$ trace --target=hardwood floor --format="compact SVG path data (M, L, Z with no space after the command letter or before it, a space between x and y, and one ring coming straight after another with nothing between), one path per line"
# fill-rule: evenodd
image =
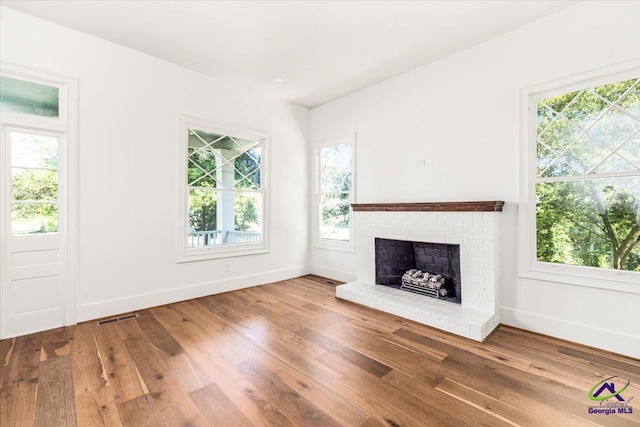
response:
M95 322L0 341L0 426L245 426L258 425L281 426L508 426L588 426L640 426L640 361L508 327L502 326L482 344L334 298L335 288L313 275L272 284L139 311L139 318L99 325ZM590 414L588 392L597 383L615 374L632 383L621 395L633 408L633 414Z

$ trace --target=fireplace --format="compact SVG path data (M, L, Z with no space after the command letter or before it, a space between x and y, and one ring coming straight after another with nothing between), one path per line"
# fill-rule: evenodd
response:
M479 341L483 341L500 322L499 299L499 281L501 214L503 202L499 201L482 202L454 202L354 204L356 256L356 280L336 287L336 297L396 315ZM455 302L409 292L401 289L404 275L405 281L423 283L425 270L432 276L440 276Z
M375 267L376 271L375 284L384 285L459 304L461 303L462 292L460 266L460 245L400 240L380 238L375 238Z

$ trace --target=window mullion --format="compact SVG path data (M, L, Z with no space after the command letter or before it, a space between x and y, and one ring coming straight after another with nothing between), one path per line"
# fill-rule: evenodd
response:
M615 178L620 178L640 176L640 172L633 171L629 172L613 173L603 174L581 175L571 175L552 177L540 177L536 178L535 182L538 183L563 182L580 181L594 180L598 179Z

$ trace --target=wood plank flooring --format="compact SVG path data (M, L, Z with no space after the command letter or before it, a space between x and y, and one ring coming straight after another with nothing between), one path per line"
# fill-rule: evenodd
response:
M334 286L313 275L291 280L139 311L139 318L98 325L95 321L36 334L0 341L0 426L290 426L616 426L640 426L640 361L508 327L502 326L484 343L477 343L406 320L336 299ZM588 393L593 385L613 375L632 382L622 395L634 410L632 414L590 414Z

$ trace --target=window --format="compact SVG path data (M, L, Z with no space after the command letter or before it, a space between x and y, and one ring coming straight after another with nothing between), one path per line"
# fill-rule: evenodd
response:
M184 193L185 200L182 227L181 247L182 261L241 255L266 252L264 224L265 214L265 181L264 172L266 135L246 130L230 130L205 122L184 120L183 132L184 176L185 180Z
M47 233L54 233L58 231L58 189L59 185L58 174L58 156L59 148L58 137L34 132L10 131L9 135L11 148L11 235L29 235Z
M59 117L60 91L58 87L46 85L24 80L12 78L4 76L0 76L0 111L6 112L32 115L46 117Z
M316 244L321 247L336 248L352 250L352 231L351 204L353 200L353 178L354 148L351 139L346 139L317 147L317 173L316 224Z
M0 76L0 111L2 115L4 144L7 156L5 161L7 189L6 207L10 224L10 236L29 236L59 233L66 215L64 201L60 199L65 191L65 177L67 172L59 168L66 168L64 152L67 145L68 121L67 108L69 79L24 69L8 64L3 64L3 70Z
M640 283L640 73L636 72L530 94L529 99L529 135L530 171L529 179L530 215L533 231L528 238L533 270Z

